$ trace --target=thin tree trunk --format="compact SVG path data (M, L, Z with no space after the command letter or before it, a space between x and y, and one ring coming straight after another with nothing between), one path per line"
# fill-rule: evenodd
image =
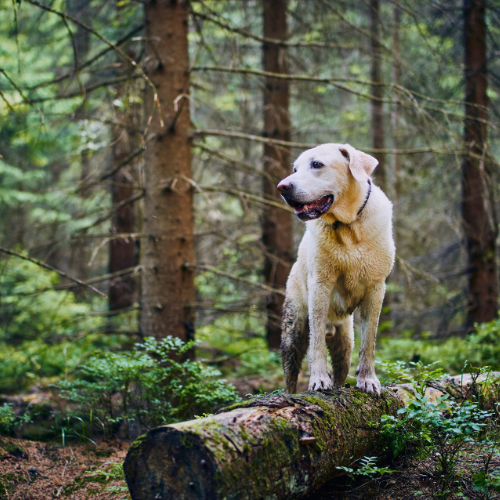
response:
M87 264L89 257L89 247L81 242L72 244L70 257L69 268L81 279L85 281L88 275L89 267ZM73 57L76 57L78 68L86 61L90 48L90 33L80 26L72 26L74 43L73 50ZM68 0L67 5L67 10L69 14L87 24L91 25L92 21L90 0ZM91 163L92 151L87 148L82 148L80 155L80 180L83 181L87 178L91 170ZM78 195L83 205L92 194L91 189L80 189ZM82 105L83 122L87 113L87 100ZM74 293L83 299L84 295L80 289Z
M293 222L292 215L280 209L269 207L263 212L263 242L267 250L274 258L265 257L265 279L267 285L279 289L284 289L293 260ZM265 136L275 139L290 141L289 86L287 81L266 77L264 95L264 128ZM265 178L263 182L263 191L266 196L281 200L276 186L281 179L289 175L291 158L289 148L266 145L264 147L264 168L272 180ZM264 0L263 5L263 15L264 37L283 40L287 39L287 0ZM280 346L283 297L278 295L272 295L267 305L268 316L267 325L267 339L269 347L276 348ZM277 73L288 73L288 68L286 48L273 44L263 43L263 62L265 71Z
M142 296L141 327L142 334L161 338L170 335L186 340L194 337L194 311L195 293L193 268L183 265L194 262L194 235L193 192L191 184L191 154L189 134L190 119L188 37L188 3L180 0L158 0L145 2L146 28L146 37L148 41L148 56L154 66L148 73L156 86L162 109L163 127L160 122L154 102L153 90L147 85L145 120L153 113L153 117L148 134L158 134L158 139L150 143L145 152L145 186L147 194L144 201L143 231L151 236L141 245L141 261L144 267L141 292Z
M115 120L119 125L112 128L113 152L113 165L117 165L130 155L140 145L139 128L140 112L136 103L129 98L132 93L139 90L132 87L132 82L124 82L117 87L117 99L121 100L121 106L116 108ZM125 276L118 277L110 281L108 295L109 307L111 311L130 307L135 301L136 279L133 273ZM110 242L109 251L109 272L113 273L132 267L136 264L136 241L132 238L126 239L115 239ZM112 202L115 205L130 198L135 194L133 185L138 181L136 162L131 162L112 177L113 185L111 186ZM112 219L112 234L131 233L136 230L136 210L137 204L127 204L118 210ZM120 67L126 65L126 70L130 74L136 69L130 64L120 59ZM135 54L130 49L126 52L131 59L135 59ZM121 12L121 4L117 2L117 13Z
M471 330L475 324L490 321L496 317L498 304L498 291L496 261L496 248L497 226L488 186L491 182L487 177L487 162L476 157L465 156L462 166L462 191L463 195L462 206L463 223L468 257L468 303L466 325ZM466 115L464 122L464 140L469 153L487 159L487 126L485 122L488 118L486 32L485 12L486 8L486 0L464 0L465 89Z
M380 7L379 0L370 0L371 65L370 70L372 84L371 89L371 93L374 98L371 101L371 119L372 147L375 149L385 149L385 135L383 115L383 102L380 100L383 96L383 87L376 84L382 82L382 76L381 72L382 58L380 39L381 34L380 31ZM383 153L374 153L373 155L379 162L376 171L376 177L378 185L387 193L387 190L391 185L386 166L386 155ZM389 291L385 296L379 322L380 326L385 330L387 323L391 321L391 309L392 295Z
M379 0L370 0L370 24L371 46L371 80L373 83L371 90L371 94L375 98L371 100L371 113L372 145L374 149L385 149L385 140L383 116L383 102L380 100L383 96L383 87L375 83L382 83L381 67L382 59L380 41L380 11ZM385 191L386 185L386 177L385 154L381 153L374 153L373 155L379 162L376 172L377 176L377 181L380 187Z
M118 122L126 127L115 127L113 131L113 164L117 165L133 151L138 145L137 137L131 131L137 127L136 121L138 117L133 105L126 104L126 111L117 113ZM133 238L126 239L114 239L110 242L109 253L109 272L114 273L132 267L136 264L136 244ZM134 303L135 295L135 276L131 274L110 280L108 295L109 299L109 310L115 310L122 309L130 306ZM136 179L134 163L122 168L112 179L114 183L111 188L113 206L135 195L133 184ZM135 232L135 204L127 204L117 211L112 220L112 234ZM122 89L118 89L118 95L126 97Z
M395 0L393 7L393 80L394 85L401 86L400 41L401 9L398 0ZM398 199L398 176L401 169L401 155L394 154L391 156L390 171L387 176L387 196L394 202ZM392 105L391 122L393 141L393 150L399 149L401 145L400 118L400 105L396 103ZM393 98L397 100L399 95L396 91Z
M409 383L383 392L379 400L356 389L337 389L328 393L310 392L293 395L266 396L232 406L211 417L161 427L152 430L137 440L130 448L124 464L125 475L133 500L174 499L178 500L223 499L231 500L278 499L288 500L305 497L327 481L344 473L337 466L349 466L364 456L381 455L384 446L375 424L384 415L397 416L397 410L406 404L413 389ZM425 392L431 402L446 393L459 400L466 398L475 399L480 394L489 408L499 399L498 385L483 386L481 382L487 377L484 373L473 383L470 375L437 381Z

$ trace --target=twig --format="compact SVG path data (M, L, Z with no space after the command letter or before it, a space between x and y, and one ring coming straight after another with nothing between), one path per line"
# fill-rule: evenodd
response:
M96 221L81 230L87 230L90 228L98 225L105 221L115 213L122 208L127 205L133 203L138 200L144 197L146 193L144 189L142 192L127 199L111 207L110 211L105 215L97 219Z
M270 287L264 284L252 281L251 280L234 275L234 274L219 270L212 266L207 265L197 264L184 263L183 267L187 268L191 267L192 268L208 271L243 283L260 288L274 294L285 296L285 291L281 290Z
M274 180L270 174L265 171L255 167L243 161L232 158L226 155L218 150L213 149L201 144L195 144L195 148L196 147L220 159L225 162L235 166L238 166L251 172L266 178L271 182L274 182Z
M116 78L111 80L107 80L96 83L86 88L82 87L84 95L89 93L102 87L113 86L119 83L130 80L136 79L142 77L139 75L128 75ZM67 99L77 97L82 94L82 89L78 92L72 92L67 94L41 98L32 99L33 103L45 102L54 100Z
M140 65L139 65L121 49L97 31L84 24L77 19L65 13L44 5L36 0L26 0L27 2L40 8L48 12L55 14L61 18L65 18L97 37L131 64L135 68L138 70L141 76L153 90L153 99L155 104L157 105L160 122L162 129L164 126L161 110L161 105L158 96L156 87L154 84L146 74Z
M74 57L74 72L77 78L80 89L82 96L85 101L86 92L81 80L80 75L78 64L78 52L76 42L73 34L66 18L63 17L62 19L69 34L72 42Z
M366 50L361 46L355 46L344 44L338 44L326 42L310 41L292 41L282 40L259 36L243 29L233 27L219 16L221 19L215 17L205 13L198 12L191 10L192 15L201 19L209 21L228 31L235 33L254 40L263 43L288 47L323 48L330 48L352 50L357 50L361 51ZM201 2L205 8L207 8L206 5Z
M238 132L213 129L197 129L192 131L192 135L196 137L209 136L218 136L239 138L267 144L272 144L289 148L293 148L308 149L319 145L314 143L301 143L268 138L260 136ZM431 147L422 148L404 149L398 150L390 148L382 149L372 148L366 147L368 148L360 148L364 151L368 153L406 154L418 154L430 152L445 154L456 154L456 151L446 150L441 150Z
M55 78L49 81L43 82L28 88L28 90L35 90L42 87L58 83L74 75L73 71L65 74ZM93 57L84 63L80 65L80 71L89 66L107 53L112 50L112 47L108 47L104 49ZM128 39L139 31L140 31L144 28L144 23L135 28L130 32L113 44L117 47L121 45Z
M92 284L98 283L129 274L140 272L142 270L142 266L135 266L111 273L92 278L87 281L87 283ZM64 284L62 285L55 285L52 289L59 290L73 288L76 286L74 285Z
M440 283L440 280L436 277L428 273L419 270L414 267L405 260L400 257L396 255L396 261L397 261L404 267L408 269L415 274L428 281L435 283Z
M96 293L106 298L107 298L107 295L95 288L89 283L81 280L71 275L70 275L36 259L31 258L18 253L0 246L0 251L9 255L14 256L33 263L39 266L55 272L61 276L77 284L82 287L87 287Z
M268 199L246 192L231 188L220 186L200 186L200 190L205 191L219 192L228 194L256 203L263 205L275 207L291 213L294 213L293 209L284 204L277 201L272 200Z

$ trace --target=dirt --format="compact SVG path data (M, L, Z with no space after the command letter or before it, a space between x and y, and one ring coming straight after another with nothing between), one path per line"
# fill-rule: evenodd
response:
M109 474L112 470L112 463L122 463L130 443L122 441L103 443L98 446L90 444L52 444L4 437L0 437L0 500L46 500L51 499L92 500L118 500L131 498L126 491L108 492L107 487L125 487L125 481L109 475L101 474L90 476L99 470Z
M417 498L423 500L437 499L456 500L465 498L470 499L500 499L500 494L490 490L491 497L487 497L474 490L472 479L472 474L480 470L482 462L479 456L481 450L477 448L467 450L458 462L457 467L458 474L454 479L454 483L449 492L442 494L441 484L436 477L436 469L434 460L430 458L423 460L413 459L394 463L389 467L396 471L391 474L387 474L380 479L374 480L364 477L358 478L354 483L347 478L339 478L324 485L304 500L407 500ZM500 456L495 456L491 462L490 471L500 468Z

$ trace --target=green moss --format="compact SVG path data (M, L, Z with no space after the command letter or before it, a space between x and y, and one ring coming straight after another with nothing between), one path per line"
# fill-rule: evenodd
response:
M13 490L13 486L9 483L13 481L15 479L15 475L12 473L5 473L7 474L0 475L0 498L8 498L8 493L12 491Z
M148 438L148 434L147 433L138 437L130 446L129 450L129 454L134 453L137 449L142 443L142 442Z
M14 442L9 441L5 441L1 440L0 444L5 451L11 455L17 458L21 458L24 459L28 458L28 455L22 447Z

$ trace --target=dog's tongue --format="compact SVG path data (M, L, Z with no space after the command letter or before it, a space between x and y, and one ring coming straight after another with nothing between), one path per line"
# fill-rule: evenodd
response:
M321 199L311 203L305 204L299 208L294 208L294 211L296 215L303 213L321 211L327 204L329 200L327 195L326 197L322 198Z

